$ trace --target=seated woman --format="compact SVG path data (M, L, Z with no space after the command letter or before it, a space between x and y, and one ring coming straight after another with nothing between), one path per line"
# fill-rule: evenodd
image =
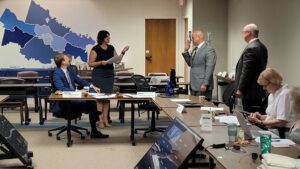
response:
M282 84L283 79L281 75L275 70L271 68L266 68L260 75L257 81L259 85L263 86L263 87L269 94L268 101L268 105L266 111L266 115L262 115L258 112L252 113L248 116L249 121L272 128L277 128L279 132L280 137L283 138L286 136L284 134L287 126L288 129L291 125L290 120L291 120L290 115L290 103L289 90L287 85Z
M294 141L295 143L299 144L300 142L300 85L299 87L295 87L290 91L291 103L292 111L294 114L296 121L292 126L291 130L290 131L290 139Z

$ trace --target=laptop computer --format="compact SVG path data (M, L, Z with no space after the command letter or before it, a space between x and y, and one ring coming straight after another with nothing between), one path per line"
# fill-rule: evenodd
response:
M190 159L191 155L201 147L204 140L192 130L178 118L176 118L161 135L150 148L147 152L137 164L134 168L135 169L181 169L185 166L186 162Z
M247 125L247 121L244 117L244 116L241 112L235 111L234 111L235 113L241 128L244 130L246 140L247 139L255 139L256 137L260 137L261 134L270 134L272 138L279 138L279 136L278 136L272 132L271 131L263 130L250 130L249 126Z

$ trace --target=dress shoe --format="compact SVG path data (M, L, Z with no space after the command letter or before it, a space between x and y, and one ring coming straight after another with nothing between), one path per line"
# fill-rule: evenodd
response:
M107 138L110 136L106 134L102 134L101 132L97 131L93 132L92 131L90 137L93 138L97 138L102 139Z

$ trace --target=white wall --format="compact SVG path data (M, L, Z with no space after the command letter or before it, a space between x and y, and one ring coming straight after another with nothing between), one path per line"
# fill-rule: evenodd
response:
M135 73L144 74L145 68L145 18L175 18L177 21L177 35L180 35L182 21L182 8L184 7L179 6L178 0L123 0L40 0L35 0L36 3L49 10L52 17L56 17L58 21L71 28L72 32L91 35L95 40L99 30L106 29L111 33L111 44L114 45L118 53L119 53L126 44L130 45L130 49L126 54L124 60L126 67L133 67ZM41 64L37 62L33 63L26 60L20 55L18 46L14 44L10 44L6 46L0 46L1 54L0 56L1 60L5 57L10 56L5 62L0 61L0 68L17 62L19 67L36 67ZM18 19L25 20L29 6L31 0L2 0L0 3L0 13L2 14L6 7L11 10L17 15ZM180 56L182 45L182 36L177 36L177 57ZM0 37L2 37L4 29L1 25L0 32ZM177 59L177 66L180 61ZM90 46L88 50L89 52L92 46ZM180 72L179 68L177 71Z
M299 56L300 52L299 36L300 38L300 24L299 20L300 16L300 12L299 8L300 4L300 0L229 0L228 15L228 71L234 70L237 62L246 44L243 40L241 32L243 26L248 23L253 22L259 26L260 32L259 39L267 46L269 54L268 67L273 67L282 73L285 82L291 86L300 84L299 68L300 58Z
M206 35L206 40L215 48L217 55L217 61L215 69L214 74L216 74L221 71L227 70L227 14L227 10L228 0L193 0L193 30L202 30ZM214 78L215 82L214 87L213 95L216 95L216 88L217 88L215 75ZM210 35L208 38L208 33Z

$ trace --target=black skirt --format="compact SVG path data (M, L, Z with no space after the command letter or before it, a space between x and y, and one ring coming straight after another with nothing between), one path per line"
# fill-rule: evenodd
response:
M92 74L92 82L95 86L100 88L102 94L103 93L113 93L114 77L114 70L112 69L93 69Z

